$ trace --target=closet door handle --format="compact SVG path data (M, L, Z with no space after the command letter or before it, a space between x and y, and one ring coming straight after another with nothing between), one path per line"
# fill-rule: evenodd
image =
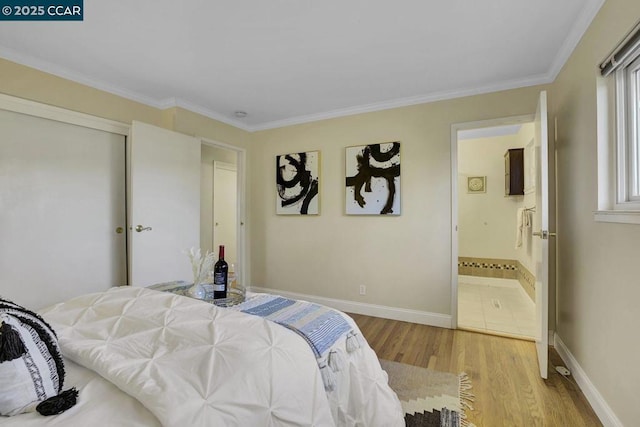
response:
M148 231L146 230L150 231L153 229L150 227L143 227L142 225L138 225L135 227L135 231L137 232Z
M535 236L537 236L541 238L542 239L548 239L548 237L555 237L557 233L553 232L549 232L546 230L539 230L541 231L531 233Z

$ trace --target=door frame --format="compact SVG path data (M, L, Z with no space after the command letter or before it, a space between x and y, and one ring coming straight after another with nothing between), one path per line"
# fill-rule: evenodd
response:
M451 329L458 329L458 265L459 251L458 228L458 200L459 196L458 187L458 131L484 128L528 123L533 122L535 118L535 114L522 115L499 118L468 122L454 123L451 126L451 201Z
M246 212L246 149L200 136L198 137L203 145L205 145L236 152L237 184L237 191L238 191L236 204L237 212L237 234L236 239L237 257L236 274L240 282L245 288L249 288L250 278L247 267L246 232L245 222Z

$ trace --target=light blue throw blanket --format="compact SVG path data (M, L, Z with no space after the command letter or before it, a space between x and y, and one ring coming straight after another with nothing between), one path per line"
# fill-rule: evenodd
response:
M231 308L246 313L262 317L279 324L293 331L305 339L317 358L326 390L333 390L335 383L335 376L334 371L340 370L341 362L337 351L331 349L341 338L346 337L346 348L349 353L360 347L359 337L345 318L340 312L318 304L284 298L279 296L268 295L259 295Z

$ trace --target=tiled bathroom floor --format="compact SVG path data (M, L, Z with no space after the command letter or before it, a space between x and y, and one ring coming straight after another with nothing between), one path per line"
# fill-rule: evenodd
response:
M535 337L535 304L521 287L518 281L514 279L491 278L459 275L458 280L458 323L459 327L532 339Z

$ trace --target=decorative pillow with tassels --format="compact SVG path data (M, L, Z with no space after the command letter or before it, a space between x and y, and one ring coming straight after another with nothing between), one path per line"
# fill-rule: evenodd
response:
M9 416L36 410L43 415L56 415L75 405L78 393L75 388L62 392L65 372L63 362L55 332L40 316L12 302L0 299L0 415Z

